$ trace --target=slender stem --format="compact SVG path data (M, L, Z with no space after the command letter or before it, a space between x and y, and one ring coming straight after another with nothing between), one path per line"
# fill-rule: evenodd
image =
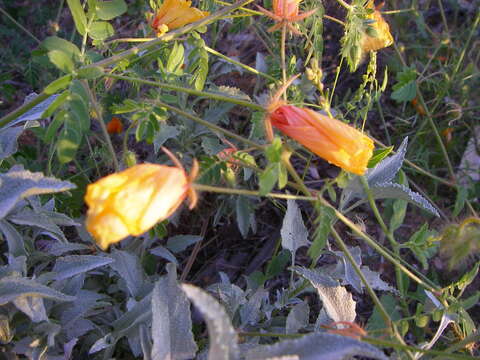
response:
M259 191L254 191L241 189L227 188L194 183L193 188L198 191L210 192L226 194L235 195L254 196L258 197L262 196ZM308 201L314 201L318 199L310 196L304 196L288 194L278 193L269 193L264 196L270 198L301 200Z
M0 12L5 16L18 27L22 30L30 37L39 44L42 42L27 29L21 24L14 19L8 12L1 7L0 8Z
M205 50L210 53L219 57L226 61L231 63L237 66L239 66L246 70L259 76L261 76L275 83L278 81L273 77L267 74L257 70L256 69L237 61L230 58L211 48L207 46L204 46Z
M106 126L103 120L102 112L93 92L90 88L85 80L82 80L81 83L84 88L88 94L94 110L97 116L96 117L100 125L101 129L112 159L115 171L118 172L120 169L119 165L113 145L109 134Z
M339 24L343 26L345 26L345 22L342 21L334 17L324 14L323 17L326 19L328 19Z
M282 76L283 84L284 86L287 82L286 61L286 38L287 26L285 22L282 27L280 45L280 54L281 62ZM286 100L286 91L283 95Z
M349 10L353 7L351 5L342 0L336 0L339 4L348 10Z
M229 102L237 105L244 106L253 110L262 112L266 110L263 107L252 102L247 101L223 95L219 93L215 93L196 90L191 88L187 88L170 84L138 78L112 74L104 74L104 76L120 80L135 82L146 85L163 88L174 91L181 92L189 94L208 98L221 101Z
M191 120L204 126L215 132L218 132L235 139L244 143L259 150L263 150L263 146L260 145L254 142L228 130L222 128L218 126L200 118L178 108L160 101L156 99L155 103L159 106L163 107Z
M336 73L334 82L332 90L329 101L329 105L332 104L333 98L335 91L336 87L340 72L343 62L344 58L342 57L340 61L340 63L336 70Z

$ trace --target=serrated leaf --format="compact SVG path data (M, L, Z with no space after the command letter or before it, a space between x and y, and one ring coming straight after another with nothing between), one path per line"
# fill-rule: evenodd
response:
M159 153L158 152L163 145L168 139L175 138L180 134L180 130L175 126L173 126L167 125L163 123L161 124L160 125L160 130L156 132L155 137L153 142L154 148L155 153Z
M416 96L417 91L416 88L416 81L411 81L407 83L400 86L395 90L391 93L391 98L394 100L398 102L407 102L413 100Z
M137 256L132 253L115 249L113 249L110 257L115 261L109 265L111 268L116 271L125 282L129 291L131 296L135 298L139 296L145 281L144 273L139 260Z
M6 128L0 128L0 161L16 153L18 148L17 144L17 140L19 136L23 131L23 127L10 127Z
M438 217L439 217L438 211L431 205L429 201L424 198L419 194L402 185L394 183L386 183L384 184L378 184L371 188L373 195L375 199L383 199L387 198L400 199L410 202L423 209Z
M89 28L89 30L88 35L94 40L104 40L114 35L115 32L111 24L105 21L94 21Z
M167 269L168 275L162 277L155 285L152 295L152 333L153 345L151 355L151 360L178 359L180 360L193 358L197 350L193 337L189 302L185 294L180 288L177 282L176 267L172 264L167 264Z
M127 11L127 6L124 0L113 0L103 1L97 0L96 2L95 11L98 18L102 20L110 20L116 17L121 15Z
M224 359L234 360L238 359L239 352L237 335L225 310L218 302L218 301L201 289L192 285L183 284L182 287L188 297L204 316L207 325L209 336L209 345L208 360L226 360Z
M356 315L356 303L353 299L351 294L342 286L332 279L318 273L317 271L295 266L292 269L311 283L315 288L329 317L336 322L341 321L350 322L354 322Z
M24 167L12 167L8 173L4 174L0 174L0 219L5 217L18 201L29 196L43 194L61 192L75 188L75 185L67 181L63 181L50 177L46 177L41 173L33 173L22 168Z
M309 322L310 309L307 302L303 301L294 306L290 311L287 317L286 322L285 330L286 334L292 334L296 333L301 329L307 326Z
M301 212L294 199L287 199L287 210L284 217L281 230L282 247L289 250L292 255L292 264L295 264L295 254L298 248L309 245L308 236L308 231L304 224Z
M398 290L391 286L380 278L380 273L371 270L366 266L362 266L361 269L363 274L367 281L374 290L383 291L388 291L390 292L398 295ZM362 287L364 286L362 282Z
M87 255L69 255L57 259L52 271L56 273L55 280L63 280L74 276L112 263L114 260L110 258L101 256Z
M79 0L67 0L68 5L72 14L73 19L77 30L82 37L85 33L87 24L87 20L81 4Z
M0 279L0 305L4 305L20 296L34 296L51 299L57 301L74 301L75 297L66 295L58 291L29 279L25 278L20 278L11 276Z
M405 137L397 151L394 155L384 159L378 164L375 168L367 170L366 176L370 186L375 186L376 184L383 183L391 182L395 177L399 170L400 170L404 160L407 149L408 141L408 137Z
M388 360L384 353L371 345L351 338L335 334L321 333L315 333L306 335L299 339L281 341L273 345L261 345L247 352L246 356L246 360L254 360L283 359L288 358L300 360L344 360L351 359L355 356L383 360Z

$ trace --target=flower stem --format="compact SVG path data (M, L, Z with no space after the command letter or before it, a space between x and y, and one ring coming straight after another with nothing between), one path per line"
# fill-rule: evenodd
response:
M280 45L280 54L281 62L282 76L283 84L284 86L287 82L286 63L286 38L287 26L285 22L282 27ZM285 100L286 98L286 91L283 95Z

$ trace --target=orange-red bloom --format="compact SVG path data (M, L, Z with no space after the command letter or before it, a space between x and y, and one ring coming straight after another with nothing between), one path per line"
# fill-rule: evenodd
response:
M209 15L209 12L202 11L196 8L191 7L191 1L183 0L165 0L160 8L157 12L151 26L157 32L157 36L159 36L170 30L181 27L185 25L199 20Z
M309 149L314 153L333 164L358 175L363 175L366 170L368 162L372 155L374 146L373 141L368 137L354 128L338 120L327 117L309 109L278 103L278 105L269 105L269 113L266 119L267 134L272 125L288 136L294 139Z
M122 132L123 130L123 125L121 121L118 117L112 117L112 119L107 124L107 129L108 133L113 134L117 134Z
M373 13L367 16L367 18L375 21L371 25L377 33L375 37L365 34L362 43L362 50L366 52L372 51L376 51L389 46L393 44L393 40L388 23L383 18L379 9L375 9L374 2L375 1L371 0L367 3L367 8L374 9Z
M367 336L369 334L362 327L357 324L353 322L341 321L337 321L339 322L334 322L330 325L323 325L322 327L326 329L328 333L336 334L353 338L359 340L363 337ZM338 325L342 325L344 328L338 328Z
M188 195L190 199L190 209L195 206L197 199L196 194L192 188L191 184L198 171L198 166L195 160L190 177L175 158L176 167L153 164L144 164L136 165L121 172L107 176L88 186L85 201L89 208L87 213L86 226L88 230L102 249L107 249L110 244L118 242L129 235L140 235L153 227L156 223L165 219L172 215Z
M270 32L275 31L285 25L293 32L297 34L301 34L292 26L292 23L302 20L314 13L316 9L311 10L305 13L299 14L299 4L302 0L273 0L273 12L267 10L257 5L257 6L262 13L278 23L267 30Z

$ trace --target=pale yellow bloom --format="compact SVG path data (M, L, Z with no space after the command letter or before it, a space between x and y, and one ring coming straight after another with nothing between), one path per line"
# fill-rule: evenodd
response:
M181 0L165 0L155 16L151 25L155 32L156 30L158 37L169 30L181 27L185 25L199 20L209 15L209 12L202 11L191 6L191 1Z
M107 249L110 244L118 242L129 235L138 236L150 229L157 223L171 216L189 194L190 198L190 208L194 208L196 201L196 195L190 184L197 172L197 165L196 161L189 177L181 166L174 167L147 163L133 166L124 171L107 176L88 186L85 201L89 208L87 213L86 226L88 230L102 249Z
M376 21L370 25L375 29L377 36L373 37L365 34L362 42L362 50L365 52L376 51L389 46L393 44L393 40L388 23L384 19L378 9L374 9L374 2L373 0L370 0L367 5L367 8L373 9L375 11L367 17L370 19Z

